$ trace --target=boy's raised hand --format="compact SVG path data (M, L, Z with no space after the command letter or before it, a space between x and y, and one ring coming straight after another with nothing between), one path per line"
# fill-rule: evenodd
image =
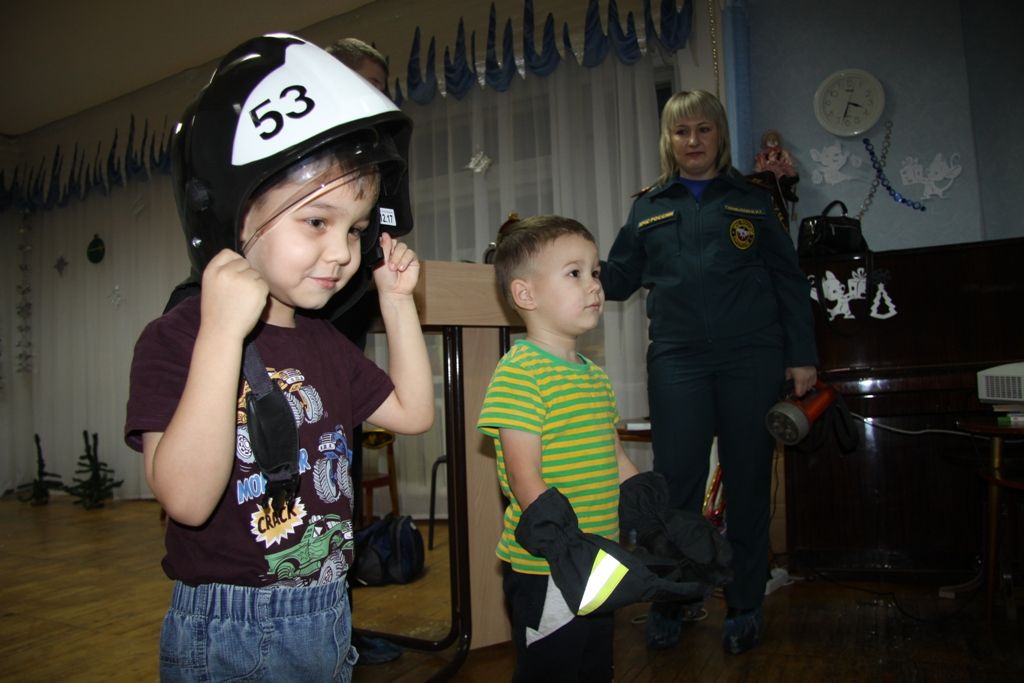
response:
M201 322L214 325L222 332L242 338L253 329L266 305L269 292L267 284L243 256L230 249L223 249L212 259L203 272L201 295Z
M380 244L384 254L383 262L374 271L374 280L380 295L411 295L418 279L420 264L414 251L409 248L406 244L394 238L386 232L382 232L380 238Z

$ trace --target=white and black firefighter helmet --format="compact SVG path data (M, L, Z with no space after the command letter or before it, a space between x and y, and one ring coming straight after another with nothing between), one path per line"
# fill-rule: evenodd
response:
M250 39L226 54L209 81L185 111L172 139L172 166L176 199L194 272L201 273L215 254L226 247L240 252L239 235L249 202L267 183L307 159L335 148L352 171L374 165L380 172L380 194L363 239L363 254L376 247L380 229L399 237L413 229L408 187L407 163L412 124L410 119L376 88L324 50L296 36L280 33ZM376 259L363 257L366 266Z

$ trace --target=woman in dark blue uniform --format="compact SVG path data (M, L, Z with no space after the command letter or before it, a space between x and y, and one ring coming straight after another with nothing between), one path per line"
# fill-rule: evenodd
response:
M781 394L786 379L792 379L796 396L801 396L815 383L817 362L808 284L768 191L745 181L731 165L726 115L719 99L705 91L673 94L663 109L660 143L661 173L657 183L639 194L600 274L607 300L624 300L641 287L646 287L650 342L647 360L654 468L668 479L673 507L700 512L705 491L712 438L717 435L726 499L727 536L733 548L735 580L726 590L728 614L723 627L723 647L736 655L759 644L763 623L761 608L768 575L771 470L774 441L763 424L766 413ZM652 608L647 623L647 645L655 650L676 646L687 611L685 605L661 605Z

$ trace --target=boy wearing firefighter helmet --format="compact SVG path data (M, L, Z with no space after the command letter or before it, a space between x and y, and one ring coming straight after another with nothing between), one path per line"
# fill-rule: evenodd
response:
M175 194L193 266L203 273L201 296L187 299L147 326L135 346L125 433L127 443L144 454L147 481L170 517L163 568L176 585L161 636L161 680L219 680L245 675L252 680L350 680L355 656L345 578L353 560L351 434L364 419L401 434L426 431L434 420L431 371L412 294L420 269L415 254L396 238L412 229L406 173L410 122L385 96L325 51L295 36L276 34L250 39L226 55L204 89L187 108L172 142ZM372 269L389 347L387 373L373 364L325 319L346 303L337 296L348 282ZM296 314L296 310L325 311L323 318Z

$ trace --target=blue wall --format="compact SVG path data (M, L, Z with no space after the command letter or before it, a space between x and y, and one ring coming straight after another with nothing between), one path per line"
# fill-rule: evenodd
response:
M937 154L960 165L962 171L942 197L922 201L927 208L923 213L895 203L881 186L863 219L865 235L872 249L885 250L1024 236L1024 225L1009 222L1007 196L1020 196L1023 185L1003 169L1013 148L1018 164L1024 154L1021 132L1000 125L1011 115L990 107L996 93L1019 81L1021 39L1009 38L1010 10L995 2L966 3L962 17L959 0L863 0L857 3L825 3L814 0L749 0L752 149L734 151L734 161L743 170L749 169L764 129L779 129L786 147L797 158L800 176L798 216L818 214L831 199L842 199L852 215L858 212L874 176L861 137L838 138L820 127L812 110L814 91L827 75L844 68L862 68L876 75L886 89L886 109L880 122L866 134L880 153L886 119L893 122L892 142L885 171L894 189L917 201L925 190L922 184L905 185L900 173L904 160L913 156L926 168ZM840 170L853 178L837 184L813 184L813 171L819 167L810 153L838 141L849 155L863 161L856 169L850 161ZM990 52L991 31L998 26L1009 39L994 53ZM984 195L980 189L979 172L986 185ZM1012 115L1019 118L1024 112L1019 106ZM1019 103L1020 91L1010 95Z
M1024 235L1024 221L1019 210L1023 188L1020 166L1024 160L1024 126L1020 123L1024 112L1024 79L1021 74L1024 64L1024 42L1020 33L1021 16L1019 3L1006 3L999 0L962 0L961 4L973 126L979 163L980 194L984 219L983 233L986 240Z

